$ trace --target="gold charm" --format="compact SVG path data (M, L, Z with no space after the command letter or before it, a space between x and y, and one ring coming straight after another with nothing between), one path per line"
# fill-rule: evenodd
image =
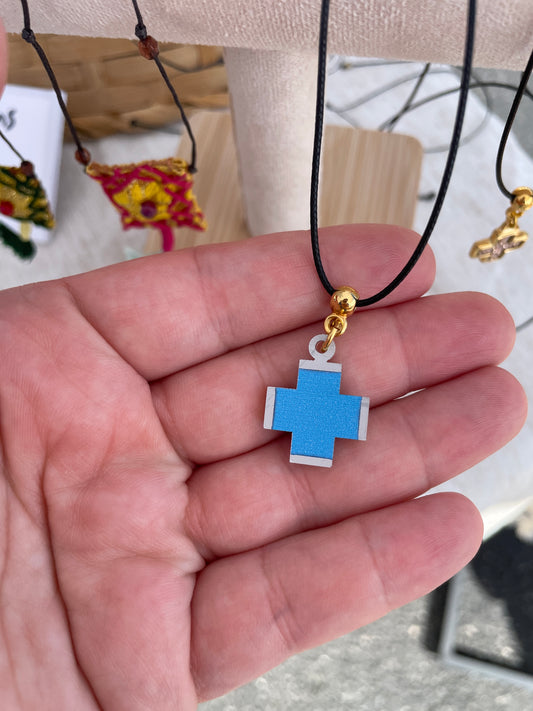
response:
M326 341L322 344L322 352L326 353L336 335L343 335L347 327L347 317L353 314L357 306L359 295L357 291L351 287L347 286L342 286L332 294L330 301L332 312L324 321L324 327L326 331L327 337Z
M470 251L469 256L478 259L482 262L492 262L503 257L507 252L514 251L522 246L528 240L528 234L519 228L518 219L529 209L533 206L533 191L526 187L520 187L513 191L514 198L510 206L506 211L506 218L503 224L494 230L489 238L475 242Z

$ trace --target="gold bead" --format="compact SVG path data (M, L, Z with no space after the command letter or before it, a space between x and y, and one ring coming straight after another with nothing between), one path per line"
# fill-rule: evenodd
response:
M333 313L345 316L353 314L356 308L359 295L356 290L348 286L343 286L336 290L331 297L330 304Z
M524 211L530 209L533 205L533 190L527 187L519 187L513 191L514 198L513 203L520 207Z

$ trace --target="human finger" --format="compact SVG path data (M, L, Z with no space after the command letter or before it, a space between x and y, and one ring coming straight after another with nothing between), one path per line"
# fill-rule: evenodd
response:
M514 342L515 328L511 317L499 302L483 294L467 293L433 296L354 315L346 333L339 341L336 359L343 361L342 392L368 396L372 407L415 390L426 387L488 364L497 364L507 356ZM219 359L206 362L153 384L152 391L155 405L169 440L187 458L200 464L227 458L263 445L278 434L263 428L263 412L267 385L295 388L299 358L306 358L308 341L323 329L319 323L230 352Z
M201 701L220 695L250 680L296 653L347 633L428 592L446 580L469 561L479 546L482 534L482 525L479 515L470 502L459 495L438 494L348 519L332 526L300 534L246 553L217 560L198 575L192 607L192 671Z
M415 497L472 466L507 443L521 428L525 420L527 405L523 390L515 378L500 368L486 367L371 410L367 442L336 441L335 460L331 470L289 463L289 436L285 435L263 447L238 457L200 468L189 480L188 533L206 559L239 553L312 528L326 526L357 514L387 506Z
M257 237L243 242L212 245L131 261L67 279L65 283L79 310L106 340L146 379L153 380L255 341L314 322L328 313L328 298L316 275L307 231ZM398 227L375 225L334 226L320 231L325 266L334 283L352 283L365 296L375 293L397 274L411 255L418 238L414 233ZM408 278L386 299L387 304L416 297L428 289L434 277L434 261L431 252L427 251Z

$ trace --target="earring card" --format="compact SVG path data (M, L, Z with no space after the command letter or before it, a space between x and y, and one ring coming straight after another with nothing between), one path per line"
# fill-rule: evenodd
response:
M7 138L24 158L33 163L36 174L46 193L52 212L56 212L63 139L64 119L53 91L8 84L0 100L0 129ZM0 140L0 166L20 166L20 160L4 141ZM44 243L50 241L53 231L36 225L32 229L31 238L34 243ZM7 227L18 234L20 230L20 223L2 214L1 219Z

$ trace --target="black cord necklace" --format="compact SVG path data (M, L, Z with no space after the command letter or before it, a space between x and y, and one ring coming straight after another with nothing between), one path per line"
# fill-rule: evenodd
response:
M354 128L360 127L355 119L347 115L352 111L402 85L415 80L415 90L419 90L422 77L440 74L455 74L455 70L451 67L445 68L431 68L427 71L427 64L422 71L404 76L390 82L343 106L337 106L328 102L325 107ZM491 81L483 81L471 70L471 81L469 89L480 89L485 110L482 120L469 133L462 136L460 142L460 148L470 142L481 133L487 124L493 111L493 103L488 88L502 88L517 92L517 86L508 83ZM391 132L404 116L434 101L460 91L460 85L430 95L415 101L416 93L414 89L411 93L407 102L390 117L377 126L375 130ZM373 66L389 66L407 63L388 61L370 64L366 62L350 63L342 62L337 70L345 71L350 69L367 68ZM424 146L424 154L448 153L450 148L449 141L446 145ZM529 99L533 99L533 94L526 89L525 94ZM431 190L432 200L437 195Z
M451 177L458 149L464 118L469 88L473 55L476 9L476 0L468 0L468 16L461 85L456 115L449 152L441 182L433 208L426 227L417 246L408 262L396 277L380 291L372 296L357 300L358 307L371 305L386 297L406 278L419 259L431 236L441 210ZM335 290L326 274L321 260L318 230L318 194L325 91L327 56L327 37L330 0L323 0L321 8L315 130L311 187L310 216L312 249L317 273L326 291L332 296Z
M106 195L120 214L123 229L150 227L160 229L163 250L167 251L173 248L173 228L184 226L203 231L208 226L192 192L193 176L196 171L196 142L190 125L181 103L159 56L158 42L149 35L136 0L131 0L137 20L135 28L139 52L144 59L153 60L171 94L191 141L191 158L190 163L174 157L161 160L122 165L104 165L92 162L90 153L83 145L64 101L56 77L43 49L37 40L31 26L28 0L21 0L24 22L22 38L34 47L48 75L68 127L77 148L74 158L83 165L88 176L100 183Z
M265 405L264 428L292 433L290 455L290 462L325 467L332 467L335 438L366 440L369 407L369 397L340 394L342 365L329 362L335 352L334 338L345 333L348 318L358 306L366 306L378 302L392 292L409 274L419 259L433 231L447 191L459 145L470 81L473 53L476 7L476 0L468 0L468 19L460 93L449 153L437 197L426 228L407 264L390 283L374 295L361 299L355 289L346 286L335 289L328 279L321 260L318 229L318 194L327 64L327 43L330 0L322 0L320 22L315 127L310 203L311 241L315 268L324 288L331 296L330 305L333 311L324 321L325 334L319 334L311 339L308 350L313 360L299 360L297 389L268 386ZM405 110L409 109L426 74L427 68L405 105Z
M533 51L532 51L522 76L503 130L498 149L496 163L496 180L498 187L504 196L512 202L506 211L506 217L503 223L493 231L489 238L475 242L470 251L470 257L478 259L482 262L493 262L501 258L508 252L515 251L524 245L528 238L528 234L519 228L518 219L529 209L533 206L533 190L528 187L519 187L512 191L507 188L502 178L502 163L508 138L523 96L528 93L527 86L533 67Z
M502 165L505 149L509 135L523 97L527 90L527 85L533 69L533 51L532 51L523 73L503 130L498 150L496 164L496 181L501 192L511 201L514 199L514 193L508 190L503 181L502 174Z

